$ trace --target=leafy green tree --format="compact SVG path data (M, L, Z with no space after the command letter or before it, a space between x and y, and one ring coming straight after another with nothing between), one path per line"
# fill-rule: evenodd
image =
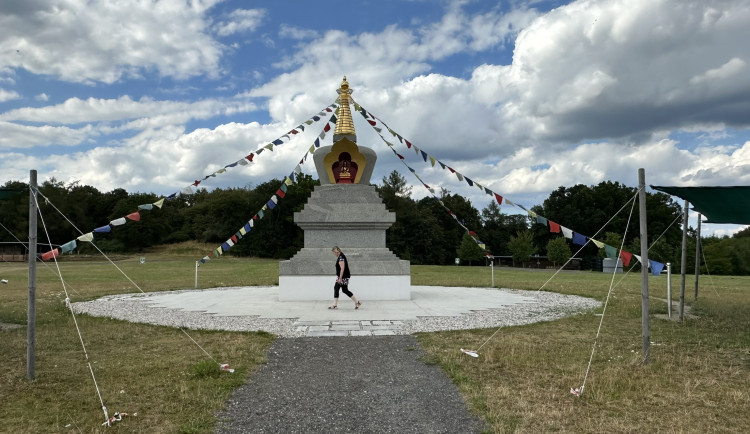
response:
M461 261L468 261L470 266L472 263L472 261L480 261L483 259L484 255L483 251L472 237L467 233L465 233L460 246L457 250L457 254Z
M406 180L398 171L394 170L386 177L382 178L383 186L376 186L376 189L381 197L387 202L394 197L407 198L411 198L411 189Z
M537 250L533 243L533 234L529 230L517 232L516 236L511 236L508 245L514 262L524 263L529 261L531 257Z
M528 220L526 216L517 214L509 215L503 214L496 201L492 201L481 211L481 225L482 241L485 242L491 252L495 255L511 255L507 245L512 234L528 229Z
M605 181L595 186L587 186L580 184L570 187L558 187L544 202L542 207L534 208L540 215L586 236L594 236L597 240L602 241L600 233L604 230L622 234L627 226L630 217L630 229L627 234L626 245L630 245L638 235L638 201L632 208L628 202L635 198L637 189L609 181ZM668 252L673 250L672 246L679 245L681 241L681 232L679 227L672 225L673 221L681 216L681 207L668 195L661 193L647 193L646 201L647 205L648 235L649 240L654 240L660 237L667 246L661 246L662 251ZM581 252L585 263L589 263L591 258L597 255L597 249L592 243ZM663 262L674 258L654 258ZM606 243L619 248L613 244Z
M572 255L571 250L565 238L563 237L557 237L549 241L546 246L548 259L552 261L554 266L557 266L558 263L565 263Z
M708 237L703 240L703 249L706 259L706 263L702 265L702 272L718 275L750 275L750 238L742 234L738 237L726 238ZM692 264L689 260L687 264Z

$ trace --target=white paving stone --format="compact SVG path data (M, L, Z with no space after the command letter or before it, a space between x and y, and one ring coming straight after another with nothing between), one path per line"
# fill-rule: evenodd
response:
M72 304L74 312L135 322L196 329L243 331L265 331L283 337L346 335L360 330L331 330L331 325L342 326L352 324L366 332L382 331L403 334L434 331L500 327L554 320L600 307L599 301L588 298L542 291L527 291L491 288L459 288L412 286L412 299L405 301L369 301L359 309L326 309L330 302L279 302L277 287L236 287L149 293L145 294L120 294Z
M356 331L351 331L349 335L352 336L371 336L374 334L370 331L364 330L354 330Z

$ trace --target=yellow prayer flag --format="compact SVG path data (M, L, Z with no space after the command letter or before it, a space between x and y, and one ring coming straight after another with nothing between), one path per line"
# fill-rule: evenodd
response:
M163 204L165 199L163 198L159 200L158 201L153 203L153 205L159 208L161 208Z

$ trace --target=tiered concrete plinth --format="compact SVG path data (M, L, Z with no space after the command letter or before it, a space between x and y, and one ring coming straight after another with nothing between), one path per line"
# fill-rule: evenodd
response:
M302 211L295 214L294 222L304 230L304 247L292 259L279 263L279 301L330 300L333 296L333 286L335 282L335 257L331 250L332 246L339 246L347 257L352 275L349 287L357 297L366 300L410 300L410 266L408 261L401 260L385 246L385 232L395 221L395 214L388 211L373 186L357 184L329 184L317 186Z

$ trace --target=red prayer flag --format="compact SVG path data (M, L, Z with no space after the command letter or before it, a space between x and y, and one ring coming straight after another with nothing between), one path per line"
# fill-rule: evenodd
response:
M560 225L559 224L552 221L548 220L548 223L550 228L550 232L553 233L560 233L561 231Z
M285 193L280 189L279 188L276 192L276 195L281 198L283 198L285 197Z
M456 173L454 172L456 171L449 166L445 166L452 172L450 173Z
M503 197L495 193L494 195L498 204L498 205L502 205L502 203Z
M406 159L402 156L403 155L397 153L396 155L402 160Z
M288 134L296 134L299 132L295 129L291 130Z
M405 142L408 148L411 148L412 145L408 140L404 139Z
M237 243L237 239L236 235L232 235L231 238L231 240L235 243Z
M327 111L325 112L331 112L332 111L331 108L327 107L325 110Z
M59 256L59 249L55 248L55 249L49 251L41 255L41 260L46 261Z
M629 266L629 264L632 258L632 254L626 251L622 250L620 252L620 256L623 261L624 266Z
M369 122L371 126L375 126L376 124L376 122L372 120L369 120L368 118L368 124Z
M254 157L254 153L252 153L247 156L246 157L247 160L251 162L252 162Z
M138 221L140 220L140 216L139 212L135 212L125 216L127 217L127 218L134 221Z
M252 219L254 220L258 220L258 218L259 218L257 214L253 216Z
M192 185L194 186L198 186L199 185L201 181L197 180L196 179Z
M325 133L326 132L329 132L331 128L330 125L330 123L327 123L324 128Z

